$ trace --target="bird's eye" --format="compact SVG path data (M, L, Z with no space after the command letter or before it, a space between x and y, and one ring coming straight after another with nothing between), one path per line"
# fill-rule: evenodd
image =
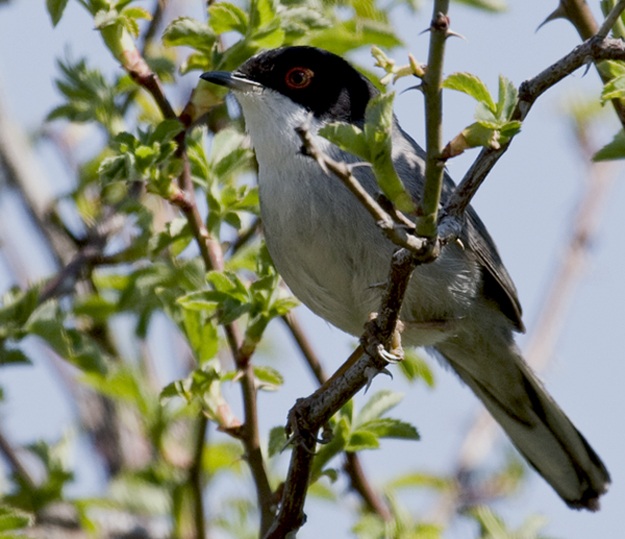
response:
M312 70L308 68L302 67L294 67L287 72L285 76L285 82L288 87L292 89L301 89L305 88L311 84L314 74Z

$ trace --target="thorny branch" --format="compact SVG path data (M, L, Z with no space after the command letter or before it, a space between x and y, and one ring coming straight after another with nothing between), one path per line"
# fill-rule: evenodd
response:
M517 104L510 120L524 120L535 102L544 92L581 67L592 61L597 62L603 60L625 60L625 43L621 40L597 37L593 37L575 48L568 54L533 78L528 80L521 84ZM446 217L456 218L462 215L475 194L496 163L507 150L511 141L496 149L484 148L450 197L443 212Z
M387 522L391 517L390 510L382 498L369 482L357 453L346 452L343 468L349 478L352 489L358 493L363 501L366 508ZM310 369L319 384L323 385L328 381L328 377L294 314L291 312L283 317L283 321L296 342Z

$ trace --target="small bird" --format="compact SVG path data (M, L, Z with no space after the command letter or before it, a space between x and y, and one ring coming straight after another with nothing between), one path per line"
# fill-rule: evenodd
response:
M374 85L341 57L314 47L293 46L264 51L251 58L233 72L206 72L200 78L231 89L239 103L258 163L261 217L267 246L278 271L294 294L315 313L347 333L359 336L370 314L378 309L381 291L379 286L387 277L391 257L396 247L386 238L357 199L342 183L327 175L313 159L304 155L295 129L307 123L313 137L322 126L332 122L344 122L363 127L366 105L378 92ZM521 308L514 285L487 230L475 211L468 207L459 241L447 244L435 262L418 266L412 275L400 315L404 327L402 338L403 344L427 347L447 362L483 403L507 434L518 450L571 508L597 510L600 496L606 491L611 479L602 461L548 393L522 357L513 337L513 331L523 331ZM397 173L415 201L422 195L425 152L400 126L395 117L392 129L392 157ZM315 137L319 148L333 159L347 163L360 162L357 157L340 149L321 137ZM354 173L364 188L374 196L381 192L369 167L354 167ZM443 204L454 188L454 182L446 175L442 194Z

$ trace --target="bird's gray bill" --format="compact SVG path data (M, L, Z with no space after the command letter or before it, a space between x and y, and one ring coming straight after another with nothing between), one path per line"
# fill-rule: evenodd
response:
M234 73L223 71L212 71L204 73L200 76L203 80L235 90L243 91L248 90L254 87L260 87L261 85L256 82Z

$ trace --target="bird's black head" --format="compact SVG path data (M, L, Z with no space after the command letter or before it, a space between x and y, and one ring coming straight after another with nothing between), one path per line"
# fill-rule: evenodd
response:
M233 75L251 80L284 95L313 113L317 118L359 123L363 121L366 106L370 99L378 93L373 85L341 57L324 50L312 47L294 46L265 51L253 57L236 70Z

